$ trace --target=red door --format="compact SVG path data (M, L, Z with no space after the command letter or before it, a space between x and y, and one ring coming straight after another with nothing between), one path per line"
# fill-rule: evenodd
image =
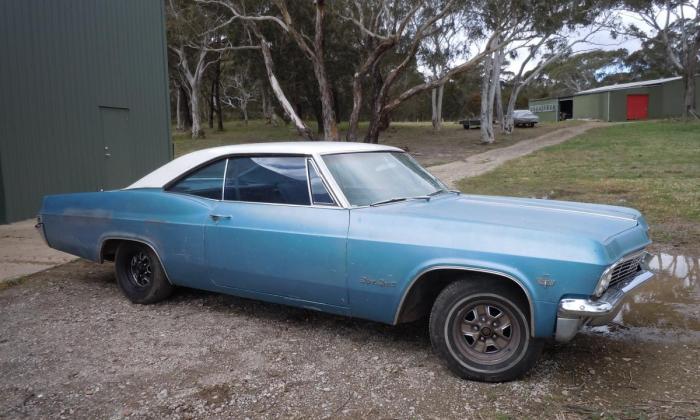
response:
M644 94L631 94L627 96L627 120L643 120L648 118L648 105L649 99L648 95Z

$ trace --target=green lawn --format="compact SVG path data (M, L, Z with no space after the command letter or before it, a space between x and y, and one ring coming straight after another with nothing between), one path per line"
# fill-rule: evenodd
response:
M470 193L504 195L602 203L634 207L643 212L651 225L652 238L658 245L700 248L700 123L660 121L623 124L592 130L566 143L548 148L510 162L493 171L478 177L463 180L458 184L461 190Z
M481 145L479 130L464 130L461 125L450 122L445 122L441 131L436 133L429 122L395 122L380 136L380 142L408 149L423 165L432 165L452 161L488 150L511 145L521 140L538 136L559 128L579 124L577 121L567 121L560 123L544 123L534 128L517 128L511 136L497 133L497 141L491 145ZM229 121L225 123L225 131L219 132L205 126L206 138L192 140L188 132L182 132L172 129L176 157L194 150L210 147L251 142L284 141L297 141L301 139L291 125L274 127L261 120L251 120L247 126L240 121ZM340 129L344 139L347 123L341 123ZM366 128L366 123L361 123L360 130L363 135ZM309 127L315 127L315 123L309 123Z

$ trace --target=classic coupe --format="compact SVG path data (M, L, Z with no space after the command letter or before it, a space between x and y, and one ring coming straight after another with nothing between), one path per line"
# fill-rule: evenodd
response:
M621 207L546 200L470 195L450 190L401 149L387 146L338 142L290 142L226 146L197 151L177 158L121 190L45 196L36 224L50 247L98 262L113 261L119 288L133 303L148 304L166 299L177 285L393 324L409 322L429 316L429 333L433 348L455 374L463 378L484 381L507 381L521 376L535 364L545 340L570 341L583 325L601 325L614 317L631 291L651 278L644 249L650 243L647 222L637 210Z

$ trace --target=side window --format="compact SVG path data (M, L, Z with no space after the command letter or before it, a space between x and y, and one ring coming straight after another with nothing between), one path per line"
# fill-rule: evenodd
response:
M321 178L317 171L315 166L311 160L307 160L307 164L309 173L309 180L313 204L328 205L334 206L335 204Z
M310 204L305 161L305 157L235 157L229 159L224 188L224 200L270 203L306 205Z
M226 166L226 159L223 159L197 170L179 181L168 189L170 191L190 194L208 198L220 200L222 197L222 189L225 166Z

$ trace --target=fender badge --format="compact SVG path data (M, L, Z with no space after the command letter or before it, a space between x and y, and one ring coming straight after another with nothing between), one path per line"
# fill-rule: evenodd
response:
M361 284L378 286L383 288L396 287L396 282L387 282L381 279L377 280L368 278L369 277L361 277L359 281Z
M537 283L546 288L554 286L555 282L555 280L550 278L549 275L545 274L537 279Z

